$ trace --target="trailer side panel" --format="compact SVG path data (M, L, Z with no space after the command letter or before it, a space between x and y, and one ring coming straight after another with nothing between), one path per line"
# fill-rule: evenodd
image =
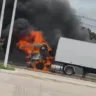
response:
M76 40L66 38L62 38L62 36L59 40L56 52L55 61L67 63L74 64L78 66L82 66L91 68L95 68L96 70L96 44L86 42L82 41Z

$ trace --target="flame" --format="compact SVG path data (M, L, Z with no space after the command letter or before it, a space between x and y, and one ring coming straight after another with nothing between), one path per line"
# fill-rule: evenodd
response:
M21 35L19 38L19 39L16 45L18 49L19 49L26 53L27 54L32 54L32 52L35 53L39 53L40 49L40 46L34 46L35 44L39 45L40 44L44 45L43 44L47 45L48 49L48 51L51 51L52 50L48 44L44 39L42 33L43 32L37 31L31 30L33 31L29 32L29 34L25 35ZM36 64L39 64L37 63L43 61L45 62L43 62L44 66L43 71L48 71L48 68L46 66L51 64L50 57L51 59L53 58L49 55L48 55L46 60L45 61L44 60L38 60L40 61L36 60L34 65L33 68L34 69L36 69Z
M49 51L52 50L49 46L47 42L45 41L43 37L42 32L38 31L36 31L32 30L29 34L25 35L20 35L19 40L16 45L18 46L16 47L28 54L31 54L32 52L32 50L36 52L40 51L39 50L39 47L35 48L33 48L35 47L31 45L38 44L43 44L47 45Z

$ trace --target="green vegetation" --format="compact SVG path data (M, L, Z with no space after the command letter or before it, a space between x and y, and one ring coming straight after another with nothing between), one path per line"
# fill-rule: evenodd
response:
M14 71L15 70L15 66L14 65L10 65L8 64L7 68L6 66L5 68L3 63L0 63L0 69L12 70Z
M89 35L91 40L94 39L96 40L96 33L92 32L89 32Z

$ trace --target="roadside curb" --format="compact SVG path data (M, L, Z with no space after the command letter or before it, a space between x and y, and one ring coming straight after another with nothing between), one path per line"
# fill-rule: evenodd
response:
M0 69L0 72L5 73L16 73L18 71L16 70L12 70Z
M23 69L17 69L14 71L8 70L0 69L0 72L9 74L22 76L27 77L31 77L44 80L47 79L45 80L50 80L56 82L63 83L67 83L76 85L89 87L94 88L96 88L96 83L90 81L86 81L79 79L72 78L68 77L64 77L56 75L45 73L36 71L32 71Z

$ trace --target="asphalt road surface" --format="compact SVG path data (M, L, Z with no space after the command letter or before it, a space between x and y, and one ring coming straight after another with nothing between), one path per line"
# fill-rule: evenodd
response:
M69 83L65 82L55 82L57 81L41 78L43 79L27 76L23 76L15 75L4 73L0 73L0 96L90 96L94 95L95 96L96 92L96 87L89 87L84 85L83 87L83 83L81 86L77 84L74 83L74 84ZM38 74L34 72L33 73L33 74L37 74L38 76L42 76L46 75L46 74L38 73ZM76 82L80 82L82 83L83 81L81 82L81 81L77 79ZM59 79L58 76L55 76L53 77ZM49 75L47 74L49 78L51 77L50 73ZM62 77L62 80L67 79ZM75 81L76 80L72 79L71 80ZM70 78L67 78L68 81ZM26 70L25 72L27 72ZM95 83L94 84L95 86Z

